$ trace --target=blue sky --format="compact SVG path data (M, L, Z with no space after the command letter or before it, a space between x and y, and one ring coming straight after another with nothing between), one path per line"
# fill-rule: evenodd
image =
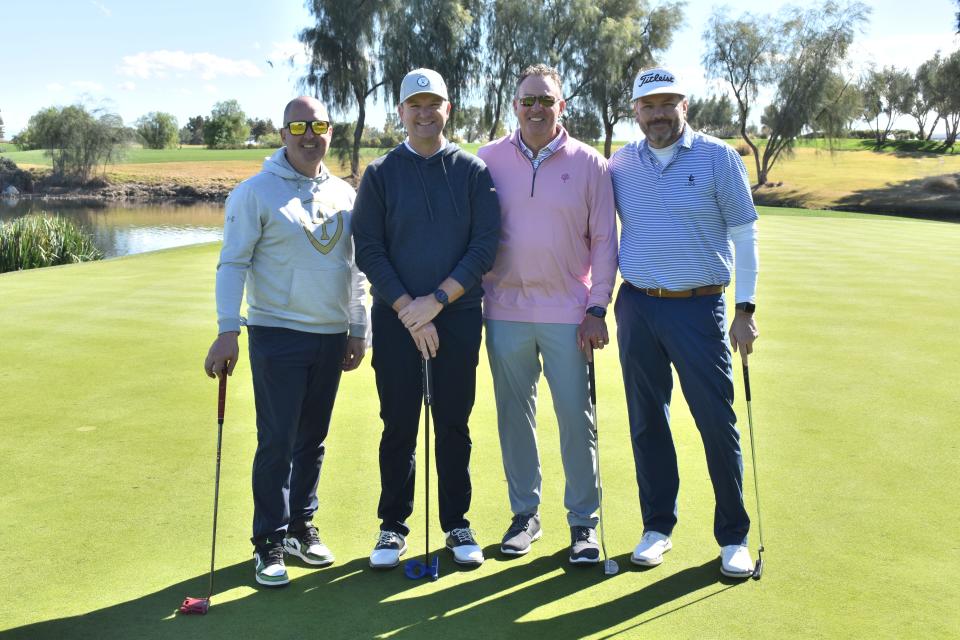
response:
M152 110L174 113L182 126L191 115L208 115L215 102L235 98L248 115L279 120L285 102L299 93L296 83L303 70L302 50L295 35L312 21L301 0L236 0L229 2L170 0L149 3L132 0L0 0L0 110L8 138L20 130L32 114L47 106L81 102L118 112L128 124ZM960 44L954 33L955 0L915 0L906 12L902 1L884 0L866 3L873 8L872 20L857 40L853 56L856 64L894 65L911 69L938 50L954 51ZM686 75L696 94L709 92L698 63L703 51L701 34L715 2L691 0L686 8L687 23L664 58ZM730 4L733 13L771 11L788 3L777 1L745 0ZM375 124L383 121L382 101L370 116ZM631 127L624 127L617 136L631 136Z

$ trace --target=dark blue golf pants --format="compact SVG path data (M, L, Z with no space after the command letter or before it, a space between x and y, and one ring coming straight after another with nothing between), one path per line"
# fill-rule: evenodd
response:
M255 397L258 446L254 458L252 479L254 503L253 539L256 543L274 534L282 535L289 527L296 528L311 520L318 506L317 489L333 405L340 379L347 338L346 334L318 334L265 326L248 326L249 352Z
M438 333L439 347L436 357L431 360L433 385L432 430L440 524L443 531L470 526L466 514L470 506L472 490L469 468L472 445L468 424L475 397L476 377L482 328L480 308L444 309L433 321ZM372 308L373 348L372 359L380 402L383 429L379 450L381 489L378 511L382 529L406 535L410 532L406 520L413 512L415 481L415 455L423 402L421 357L409 332L391 308L375 303Z
M750 522L744 506L742 489L743 471L740 444L733 404L732 356L725 336L725 302L722 294L678 299L650 297L625 283L620 288L615 307L619 345L644 529L670 535L677 521L677 503L679 480L676 454L670 428L670 405L673 382L671 364L676 368L682 390L702 439L715 496L714 536L720 545L745 544Z

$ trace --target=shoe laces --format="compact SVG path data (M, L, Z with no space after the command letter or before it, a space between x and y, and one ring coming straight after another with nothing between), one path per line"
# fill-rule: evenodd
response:
M474 538L474 530L467 528L457 528L450 531L448 535L453 538L459 545L476 545L476 542Z
M282 545L267 544L259 548L259 554L265 568L276 564L283 564L284 552Z
M511 537L520 533L528 530L533 516L525 514L515 514L513 517L507 533Z
M583 526L573 526L572 529L572 535L574 542L585 541L589 541L591 536L591 528Z
M378 535L376 548L392 548L394 544L399 545L399 535L392 531L381 530Z
M302 544L308 547L321 544L321 541L316 527L312 525L307 525L303 531L298 533L297 537L301 540Z

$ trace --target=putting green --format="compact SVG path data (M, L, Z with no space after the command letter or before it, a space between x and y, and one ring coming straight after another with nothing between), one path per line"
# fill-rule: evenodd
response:
M379 418L370 364L343 377L321 483L320 531L339 559L332 567L312 571L291 560L291 586L271 591L255 587L248 539L251 515L250 466L255 445L254 410L246 356L229 384L224 437L216 586L211 612L203 618L173 615L183 597L206 595L214 466L216 384L201 374L201 362L214 332L212 289L218 247L209 245L0 276L0 523L5 575L0 584L0 638L126 638L307 637L345 638L668 637L673 638L948 637L960 629L956 514L960 361L960 226L895 218L763 209L761 215L760 339L751 372L767 553L763 580L740 583L720 580L711 524L713 501L699 438L681 397L674 403L674 428L681 468L680 522L663 566L640 572L628 560L642 531L616 349L598 355L599 412L609 550L622 568L616 577L569 565L557 431L546 386L540 395L544 537L526 557L504 561L495 550L510 517L500 462L490 379L485 359L480 362L478 400L472 420L474 499L470 516L489 560L475 571L458 570L444 551L432 504L431 546L441 553L441 580L409 582L399 570L377 574L366 566L377 528ZM418 485L409 554L423 553L422 483ZM745 448L747 505L755 517L752 469ZM746 408L738 394L737 405L746 444Z

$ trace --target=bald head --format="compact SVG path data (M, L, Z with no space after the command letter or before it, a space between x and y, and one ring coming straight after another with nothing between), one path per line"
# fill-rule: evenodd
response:
M315 98L308 96L300 96L290 101L285 107L283 117L283 122L284 126L290 121L302 119L298 114L306 112L313 113L322 117L316 119L329 120L326 108L323 103Z

